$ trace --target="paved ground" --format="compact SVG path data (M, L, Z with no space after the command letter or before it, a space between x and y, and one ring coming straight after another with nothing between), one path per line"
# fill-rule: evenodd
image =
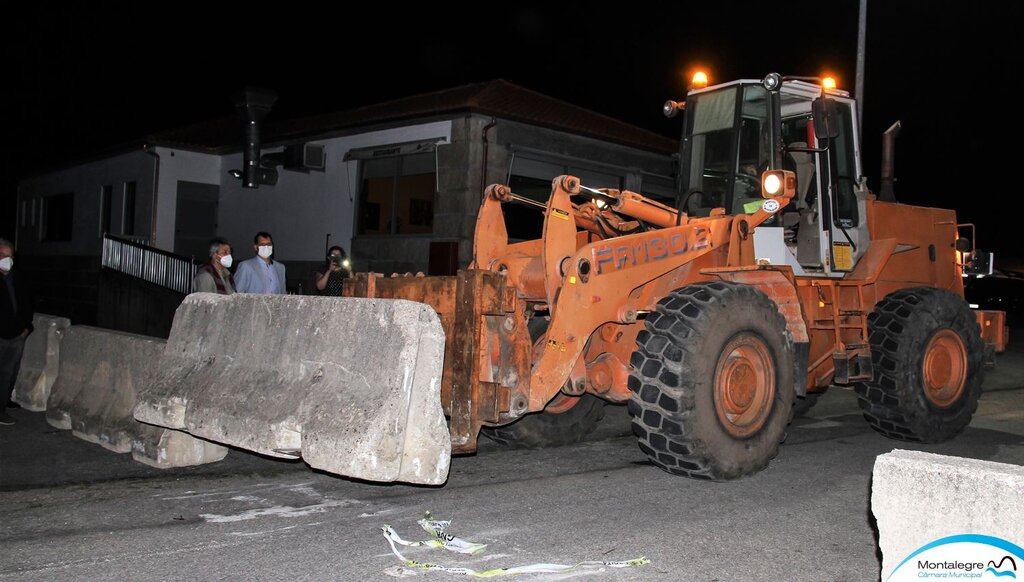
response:
M276 461L234 450L224 462L202 467L164 471L149 468L47 426L42 414L13 410L18 425L0 428L0 580L123 579L252 579L263 580L382 579L402 575L441 580L461 577L439 572L412 572L400 568L378 528L392 524L405 539L424 539L415 523L424 511L455 519L451 533L490 545L486 554L470 557L412 548L406 555L421 560L481 569L539 562L570 563L581 560L616 560L647 556L652 563L635 569L524 576L519 579L553 580L589 576L615 580L870 580L878 577L879 561L869 508L870 471L876 455L901 447L1024 465L1024 351L1017 347L986 380L986 391L972 426L954 442L932 446L907 446L874 434L859 415L852 392L833 389L806 417L795 422L777 460L763 473L731 483L709 483L673 477L649 465L630 437L624 409L614 408L594 438L579 445L541 451L509 451L486 444L476 456L455 459L448 485L438 488L360 483L311 471L304 464Z

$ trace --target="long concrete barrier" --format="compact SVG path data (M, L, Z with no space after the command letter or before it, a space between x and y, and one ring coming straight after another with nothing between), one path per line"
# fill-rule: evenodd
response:
M14 401L27 410L38 412L45 410L51 388L58 375L60 347L63 337L71 324L67 318L36 314L33 319L34 331L27 338L19 372L13 395Z
M450 460L450 438L439 399L445 337L436 313L427 305L407 301L272 295L218 295L201 293L188 296L176 313L164 357L153 383L141 392L134 416L144 422L186 431L197 436L273 456L304 459L309 465L329 472L367 480L438 484L446 481Z
M896 450L877 457L873 472L871 507L879 530L879 545L883 556L881 581L937 577L981 577L989 559L999 562L1002 555L1017 555L1018 566L1024 571L1020 546L1024 545L1024 467L1007 464L906 450ZM994 571L1001 571L1002 566L993 563Z
M222 460L227 453L227 448L182 433L178 436L165 434L168 429L144 425L132 417L138 389L148 383L162 355L165 342L159 339L85 326L70 326L61 345L59 374L51 390L46 407L46 419L54 427L72 431L75 436L120 453L132 452L135 459L157 467L188 466Z

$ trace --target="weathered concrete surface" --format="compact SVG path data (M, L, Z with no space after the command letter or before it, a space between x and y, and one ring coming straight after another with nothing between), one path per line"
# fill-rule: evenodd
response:
M877 457L873 471L871 508L877 522L882 557L882 580L908 555L925 544L944 537L961 534L979 534L998 537L1017 544L1024 543L1024 519L1021 512L1021 504L1024 499L1024 466L898 449Z
M46 409L46 419L54 427L71 430L75 436L119 453L133 452L136 459L158 467L186 466L220 460L228 453L225 447L200 441L189 435L166 435L167 429L144 425L136 421L132 416L138 388L148 383L163 351L164 340L85 326L72 326L67 330L61 346L60 371L50 393Z
M13 394L14 400L25 409L36 412L45 410L51 388L57 377L59 370L60 343L71 324L67 318L36 314L33 320L35 330L27 338L20 370Z
M273 456L303 459L317 469L365 480L439 484L446 480L450 461L450 440L439 396L445 338L438 317L428 305L406 301L295 296L194 294L187 297L177 311L165 354L153 383L141 393L134 417L144 422L184 430L197 436Z
M138 436L132 440L132 458L138 462L161 469L192 466L216 462L225 458L228 452L227 447L195 437L184 432L137 422Z

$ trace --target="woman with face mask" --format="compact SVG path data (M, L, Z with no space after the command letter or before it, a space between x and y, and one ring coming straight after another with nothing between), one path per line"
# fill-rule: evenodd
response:
M328 252L327 261L322 272L316 272L315 285L320 294L330 296L341 296L343 280L352 275L350 262L341 246L332 246Z
M233 277L229 269L232 265L231 246L226 240L218 238L211 241L209 249L210 260L198 268L194 281L194 288L196 292L207 292L228 295L235 292L235 285Z

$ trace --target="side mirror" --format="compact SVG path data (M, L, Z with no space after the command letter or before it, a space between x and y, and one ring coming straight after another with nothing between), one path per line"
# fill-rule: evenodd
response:
M839 126L836 102L826 97L818 97L812 103L812 111L815 133L819 139L827 138L831 140L839 136Z
M966 238L961 237L956 240L955 246L956 250L962 253L970 253L973 249L972 244L970 240Z

